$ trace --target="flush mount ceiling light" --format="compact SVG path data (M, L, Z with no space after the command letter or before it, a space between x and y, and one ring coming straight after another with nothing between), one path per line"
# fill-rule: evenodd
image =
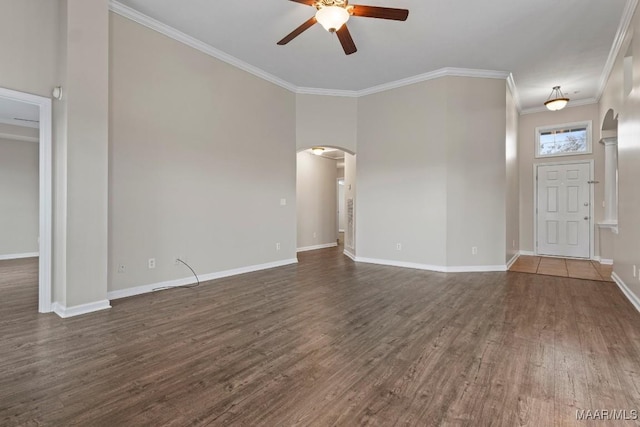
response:
M323 147L313 147L311 150L313 154L318 155L322 155L325 150Z
M550 95L548 99L544 104L549 110L553 111L557 111L565 108L568 103L570 99L565 96L560 89L560 86L554 86Z

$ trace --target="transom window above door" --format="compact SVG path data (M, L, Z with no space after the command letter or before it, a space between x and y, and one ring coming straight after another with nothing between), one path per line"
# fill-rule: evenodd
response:
M537 158L588 154L592 153L591 121L571 123L560 125L548 126L536 128L536 142L535 157Z

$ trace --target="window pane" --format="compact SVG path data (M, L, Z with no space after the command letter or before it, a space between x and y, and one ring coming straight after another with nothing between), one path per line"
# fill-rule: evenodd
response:
M587 136L587 129L584 127L569 129L563 129L541 132L539 136L539 154L543 156L548 155L560 154L564 153L571 154L587 152L588 147Z

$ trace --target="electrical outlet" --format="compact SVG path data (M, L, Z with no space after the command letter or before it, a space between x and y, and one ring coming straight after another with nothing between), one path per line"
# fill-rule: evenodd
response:
M516 242L514 239L512 242L512 248L515 249L516 247Z
M314 232L313 234L313 238L317 238L317 232Z
M287 204L287 200L285 198L281 198L280 200L280 204L281 206L285 206Z
M402 251L402 245L401 243L397 243L396 246L396 250L400 251L401 249Z
M477 255L478 253L478 247L472 247L471 250L472 255Z
M148 268L150 269L154 269L156 266L156 262L155 258L152 258L148 259Z
M281 248L281 244L280 243L276 243L276 249L278 252Z
M635 278L637 275L637 266L635 265L633 265L633 277Z
M126 269L126 266L122 264L120 265L118 265L117 272L118 273L125 273Z

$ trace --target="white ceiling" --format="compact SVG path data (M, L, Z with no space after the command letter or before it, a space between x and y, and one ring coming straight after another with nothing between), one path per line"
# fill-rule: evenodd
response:
M38 122L39 118L39 107L35 105L29 104L0 97L0 123L8 124L18 126L34 128L38 128L39 126Z
M313 15L315 8L285 0L225 1L197 0L122 0L123 4L298 87L357 91L449 67L512 72L523 110L539 107L546 100L553 85L560 85L572 100L587 102L599 96L602 76L627 4L635 0L483 0L354 0L354 4L405 8L411 10L407 22L351 17L348 26L358 48L357 53L346 57L335 35L316 25L284 47L275 43Z
M344 159L345 155L345 152L339 149L337 149L329 147L323 147L324 149L323 153L319 156L336 160L340 160ZM306 152L310 154L314 154L311 148L307 150L303 150Z

